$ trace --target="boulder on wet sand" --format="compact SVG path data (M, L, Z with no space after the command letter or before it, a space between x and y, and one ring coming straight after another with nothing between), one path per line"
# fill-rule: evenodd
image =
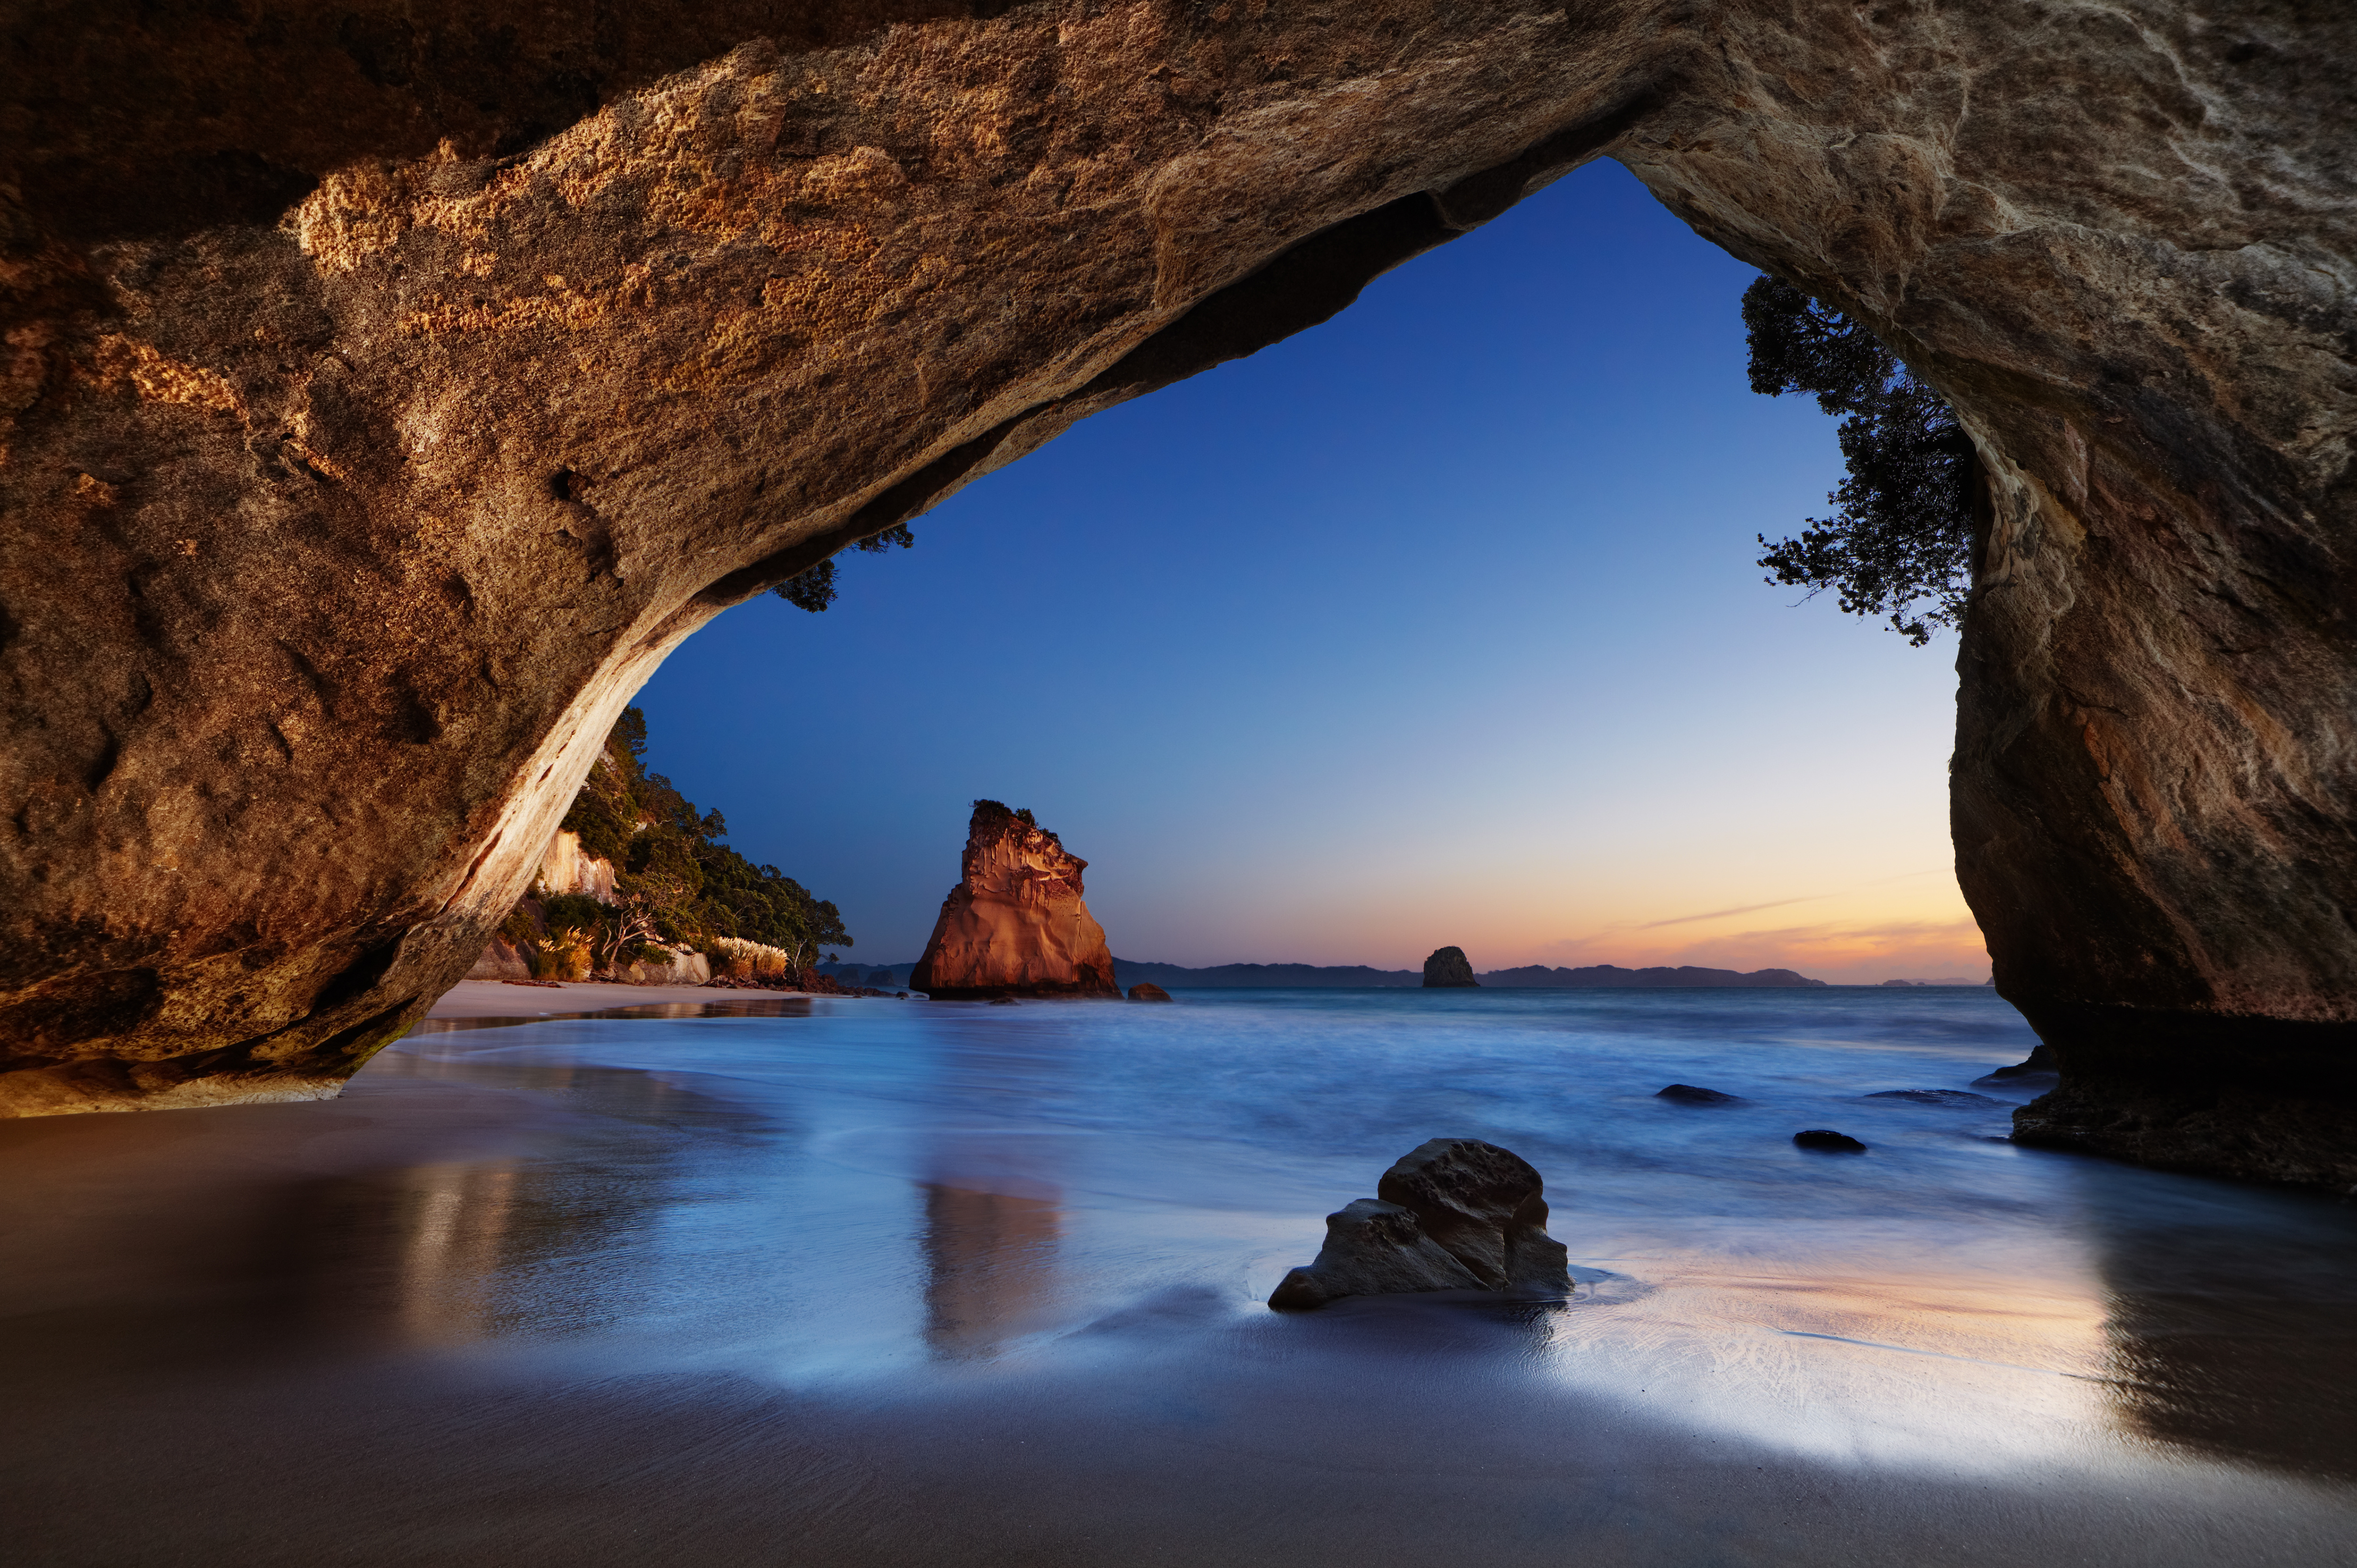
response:
M1172 999L1166 990L1151 983L1142 982L1131 986L1127 993L1127 999L1134 1002L1169 1003Z
M1542 1177L1528 1163L1500 1146L1475 1140L1435 1139L1398 1160L1380 1179L1377 1198L1357 1200L1329 1217L1326 1241L1314 1263L1290 1271L1270 1297L1269 1305L1279 1310L1308 1310L1347 1296L1458 1289L1488 1291L1523 1300L1560 1300L1571 1293L1566 1248L1547 1234Z
M1674 1083L1658 1091L1654 1098L1683 1104L1709 1105L1744 1103L1743 1098L1706 1088L1679 1083Z
M1469 959L1461 948L1448 946L1436 950L1425 961L1423 983L1424 988L1476 988L1480 984L1475 977Z
M1857 1140L1834 1130L1817 1129L1800 1132L1793 1134L1792 1143L1803 1149L1824 1153L1846 1154L1865 1154L1869 1146Z

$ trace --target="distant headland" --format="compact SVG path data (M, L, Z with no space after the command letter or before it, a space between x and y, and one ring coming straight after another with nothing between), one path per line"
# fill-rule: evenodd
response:
M1300 988L1422 988L1425 975L1421 970L1384 970L1364 965L1319 966L1294 963L1241 963L1198 968L1116 958L1113 960L1115 981L1123 988L1143 982L1171 989ZM1630 968L1606 964L1574 968L1523 967L1481 972L1477 979L1483 988L1604 988L1823 987L1829 983L1784 968L1747 972L1692 966ZM909 965L876 966L848 963L820 966L820 972L856 975L863 984L908 987Z

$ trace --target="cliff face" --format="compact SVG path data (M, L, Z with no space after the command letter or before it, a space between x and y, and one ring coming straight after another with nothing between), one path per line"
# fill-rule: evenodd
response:
M854 0L805 6L404 7L272 0L229 12L99 0L26 13L0 81L0 1104L18 1113L326 1094L465 969L517 896L628 694L709 617L1037 447L1077 419L1324 319L1380 271L1464 232L1592 156L1617 156L1704 235L1867 321L1953 401L1988 474L1978 585L1964 628L1953 793L1959 869L2008 995L2054 1046L2066 1090L2032 1119L2034 1135L2195 1167L2356 1182L2357 638L2352 638L2356 236L2345 83L2357 72L2357 23L2343 7L2196 0L1845 7L1734 0L1468 6L1380 0L1338 9L1043 0L1008 7ZM2233 1131L2298 1125L2292 1165L2254 1162Z
M937 924L909 980L909 988L942 1000L1007 996L1119 997L1105 935L1082 903L1084 862L1065 850L1058 837L993 801L979 801L973 811L959 884L945 898Z

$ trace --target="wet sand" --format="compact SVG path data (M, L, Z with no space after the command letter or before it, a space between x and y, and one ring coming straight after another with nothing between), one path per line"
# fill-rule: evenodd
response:
M1563 1307L1512 1310L1451 1296L1366 1301L1287 1316L1257 1305L1278 1273L1313 1250L1324 1194L1356 1167L1189 1133L1178 1101L1148 1085L1112 1125L1089 1108L1157 1048L1203 1050L1183 1028L1119 1012L1122 1058L1082 1058L1077 1009L997 1010L820 1001L789 1016L569 1021L413 1036L332 1102L0 1124L0 1371L12 1561L44 1563L2300 1563L2357 1561L2351 1283L2328 1245L2348 1227L2329 1206L2042 1155L2021 1166L2040 1211L1927 1227L1799 1210L1771 1233L1726 1217L1558 1207L1583 1286ZM1227 1059L1170 1058L1208 1087Z
M648 1009L743 1001L807 999L814 993L793 991L741 990L684 985L647 986L592 982L565 982L530 984L496 981L465 981L454 987L428 1011L429 1020L470 1020L498 1017L571 1016L624 1009Z

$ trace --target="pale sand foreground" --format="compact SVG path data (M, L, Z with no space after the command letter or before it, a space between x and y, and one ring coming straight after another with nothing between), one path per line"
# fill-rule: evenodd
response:
M431 1007L427 1018L451 1020L575 1014L617 1008L684 1003L700 1004L807 998L814 993L794 991L760 991L685 985L647 986L592 982L561 983L554 988L492 981L462 981Z

